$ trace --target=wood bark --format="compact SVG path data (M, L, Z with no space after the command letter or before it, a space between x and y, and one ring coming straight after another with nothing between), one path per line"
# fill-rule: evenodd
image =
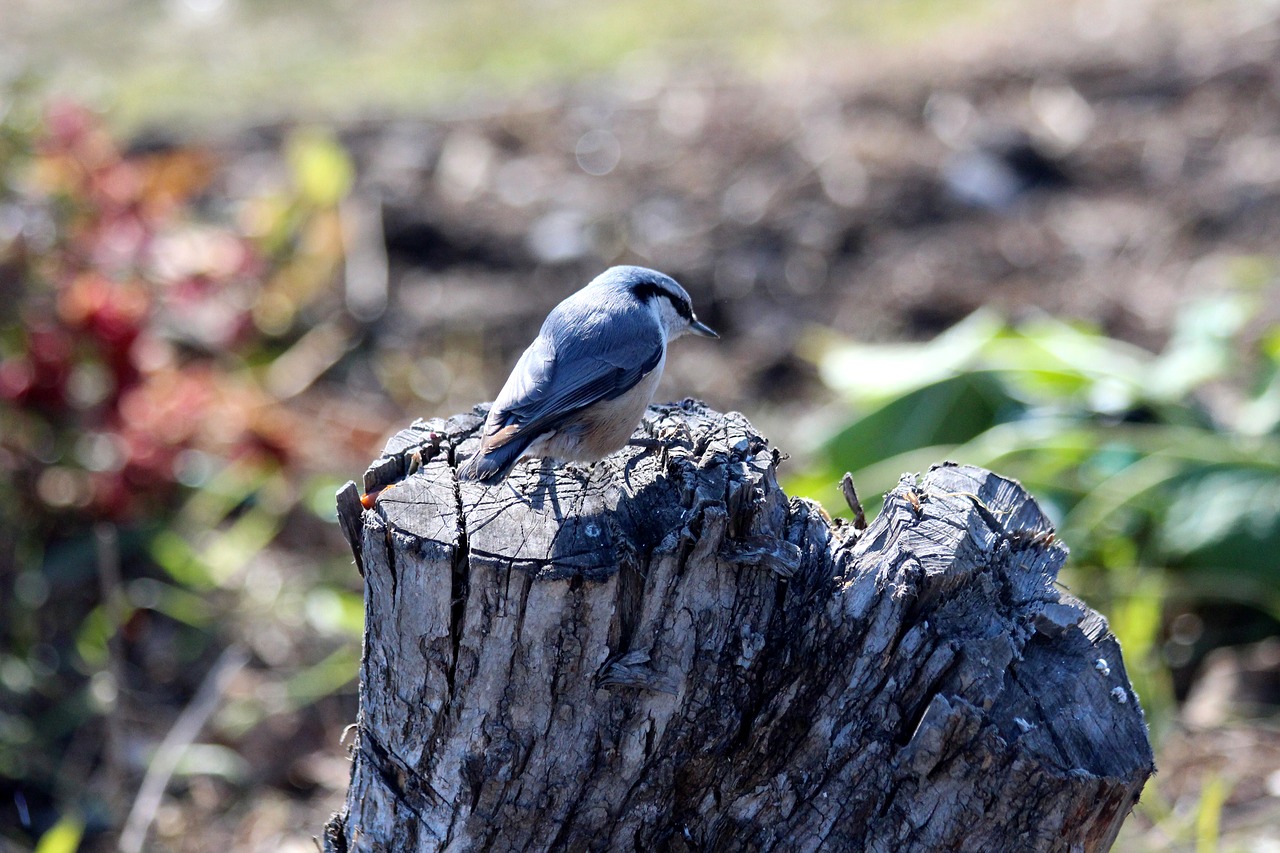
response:
M366 582L366 623L351 784L344 810L325 827L328 851L538 850L873 851L1095 851L1108 849L1154 767L1142 712L1125 674L1119 647L1102 617L1054 584L1067 553L1041 511L1017 483L980 469L946 463L901 481L867 530L834 521L814 502L786 497L775 479L780 457L743 417L687 402L649 409L645 427L665 448L629 448L590 468L557 468L527 460L505 482L491 487L456 480L454 466L472 451L483 412L417 424L396 436L365 478L377 502L363 510L354 484L340 493L340 513Z

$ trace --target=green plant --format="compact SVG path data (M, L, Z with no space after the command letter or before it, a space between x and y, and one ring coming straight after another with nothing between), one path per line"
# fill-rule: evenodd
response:
M947 458L982 465L1020 479L1040 501L1073 553L1065 579L1107 612L1126 647L1147 708L1162 713L1172 705L1168 676L1157 660L1162 603L1167 595L1228 597L1279 612L1280 551L1280 326L1258 328L1259 285L1269 284L1274 269L1266 260L1240 259L1230 288L1183 309L1166 348L1153 354L1084 326L1041 315L1012 324L993 311L981 310L932 341L921 345L860 345L816 335L809 348L826 382L846 399L853 417L816 449L812 467L787 485L832 507L840 500L835 484L847 469L866 497L885 492L901 475Z
M23 101L0 115L0 221L18 226L0 232L0 295L12 310L0 314L0 465L9 487L0 498L0 817L5 837L15 825L42 849L67 849L113 826L140 772L120 748L123 733L153 740L200 684L201 674L233 635L244 634L259 659L279 669L281 703L242 701L219 731L243 731L272 713L295 710L344 688L356 670L350 639L360 631L359 597L344 587L345 564L319 560L321 573L301 583L289 578L266 556L285 527L304 527L317 490L332 498L334 482L309 467L303 416L282 405L270 368L315 325L334 324L341 305L332 285L343 258L339 206L352 184L352 165L340 145L320 131L300 131L287 142L290 184L233 206L238 216L212 216L203 201L217 169L209 154L184 145L127 156L97 116L75 103L53 103L40 113ZM193 748L175 772L234 775L224 748ZM284 630L313 638L301 651Z

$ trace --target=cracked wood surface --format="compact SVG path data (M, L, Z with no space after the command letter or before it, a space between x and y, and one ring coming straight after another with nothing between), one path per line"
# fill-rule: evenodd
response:
M902 481L864 532L830 520L814 502L787 498L776 482L777 453L736 413L724 415L690 401L648 410L648 435L666 438L667 449L628 448L592 468L558 468L525 460L503 484L458 482L453 467L471 453L484 412L419 423L395 436L364 480L377 502L363 510L354 484L339 495L340 514L367 586L358 732L346 807L325 829L325 850L815 850L833 851L1107 850L1154 766L1141 709L1129 686L1118 647L1101 617L1054 585L1066 554L1040 510L1018 484L978 468L944 465Z

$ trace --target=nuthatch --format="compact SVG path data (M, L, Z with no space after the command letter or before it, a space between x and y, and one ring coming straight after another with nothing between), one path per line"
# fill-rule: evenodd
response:
M458 471L460 478L492 483L503 479L522 457L548 457L563 461L597 461L626 445L656 390L665 363L667 343L687 332L714 338L719 335L696 318L688 294L675 280L661 273L636 266L619 266L609 269L551 310L538 336L521 357L492 406L484 426L479 449Z

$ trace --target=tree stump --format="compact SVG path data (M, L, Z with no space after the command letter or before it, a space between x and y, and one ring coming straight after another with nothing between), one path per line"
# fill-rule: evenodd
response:
M457 480L453 468L473 451L484 412L416 424L394 438L366 476L366 492L391 483L366 510L353 483L339 493L340 515L366 582L366 621L352 777L345 807L325 828L326 851L547 850L1107 851L1154 767L1142 713L1103 617L1054 585L1067 553L1038 507L1017 483L980 469L944 463L920 478L905 476L866 531L833 520L814 502L786 497L775 480L779 454L741 417L689 402L649 409L646 434L666 439L665 449L628 448L592 468L558 468L528 460L495 487Z

